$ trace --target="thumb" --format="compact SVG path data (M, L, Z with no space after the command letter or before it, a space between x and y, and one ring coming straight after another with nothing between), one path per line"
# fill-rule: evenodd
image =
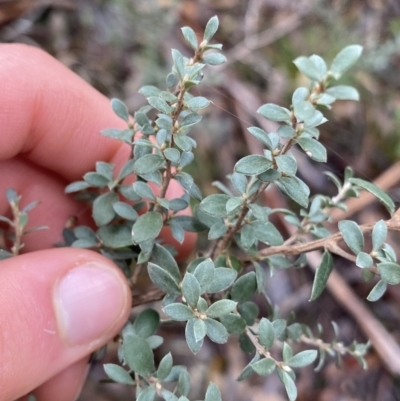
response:
M113 263L100 255L90 251L69 248L33 252L5 260L0 263L0 358L0 381L2 385L0 401L7 401L15 399L31 391L38 386L103 345L119 331L126 321L130 312L131 297L130 290L123 275Z

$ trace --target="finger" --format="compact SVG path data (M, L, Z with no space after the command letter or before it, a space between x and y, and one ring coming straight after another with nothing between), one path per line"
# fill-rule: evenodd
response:
M87 358L77 362L67 368L54 377L49 380L33 392L37 401L75 401L78 397L84 384L90 365Z
M0 47L0 80L2 87L0 98L0 123L2 139L2 145L0 149L0 161L22 154L34 163L59 174L69 181L79 179L86 172L91 170L97 160L111 161L118 152L129 152L129 145L99 135L100 131L106 128L126 128L126 124L113 113L108 100L89 85L45 52L29 46L3 43Z
M0 316L0 365L0 380L1 386L0 401L14 400L29 392L102 346L116 334L127 320L131 304L130 290L123 275L110 261L92 251L65 248L35 252L2 261L0 271L0 302L2 309Z

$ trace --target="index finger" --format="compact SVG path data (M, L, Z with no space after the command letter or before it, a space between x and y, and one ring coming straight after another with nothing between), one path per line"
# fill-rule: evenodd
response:
M98 135L101 130L107 128L126 128L126 124L115 115L111 109L109 100L45 52L25 45L3 44L0 48L0 129L1 135L0 160L7 160L20 154L35 164L53 171L69 181L79 179L84 173L92 169L97 160L111 161L118 152L129 154L129 146L117 141Z

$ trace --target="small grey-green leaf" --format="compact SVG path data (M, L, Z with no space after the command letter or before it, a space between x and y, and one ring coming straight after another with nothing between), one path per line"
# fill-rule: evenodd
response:
M132 245L131 228L127 225L112 224L114 225L108 225L100 227L96 234L102 242L104 246L116 249L116 248L120 248Z
M232 288L231 293L232 299L238 302L244 302L250 300L252 296L253 296L257 289L256 276L254 272L249 272L238 279L234 284Z
M208 107L211 102L207 98L199 96L189 99L186 103L186 106L190 109L195 111Z
M294 105L299 102L301 102L307 100L310 95L310 93L308 89L304 87L298 87L294 92L292 96L292 104Z
M385 241L387 236L387 231L388 233L387 227L384 221L380 220L375 224L372 233L372 235L373 251L377 251L381 248Z
M297 170L297 163L295 159L287 154L283 154L276 157L275 156L275 161L277 165L279 171L283 174L291 176L296 174Z
M105 372L108 376L110 378L114 381L118 383L120 383L128 385L134 385L135 383L134 381L128 372L120 366L115 364L105 364L103 365Z
M181 280L181 276L178 265L176 261L170 252L165 248L159 244L155 244L152 253L152 260L158 265L170 273L173 278L178 282Z
M194 50L196 50L198 46L198 43L196 34L192 28L188 27L182 27L181 29L184 37L185 39L190 45Z
M232 285L235 280L237 276L237 272L233 269L229 268L219 267L214 270L214 279L207 288L207 292L214 293L222 291L228 288Z
M167 102L158 97L152 96L148 98L148 100L149 104L156 109L161 112L168 115L169 114L173 112L173 107L169 106Z
M297 389L294 381L290 375L285 371L281 369L277 369L278 376L284 386L288 396L289 400L290 401L295 401L297 398Z
M258 305L251 301L249 301L238 304L237 309L241 316L245 321L248 326L250 326L254 325L256 318L258 317L259 311Z
M156 212L147 212L139 217L132 227L132 239L134 243L139 243L155 239L159 234L163 226L163 219L160 213Z
M231 313L230 314L222 316L220 319L221 323L225 326L229 334L239 334L243 333L246 327L246 323L244 319L239 315Z
M283 347L283 353L282 351L283 356L283 360L285 363L293 356L293 352L291 346L286 342L284 342Z
M331 254L326 250L323 255L319 266L315 274L310 301L316 300L321 294L325 287L331 272L333 268L333 259Z
M395 208L394 202L392 200L387 194L374 184L370 182L357 178L350 178L348 181L351 183L356 185L361 188L366 190L372 194L384 205L391 215L393 215Z
M193 318L189 320L188 319L185 330L185 338L188 345L191 351L195 354L201 349L203 342L203 340L197 341L194 332L194 324L197 319Z
M262 376L266 376L274 372L276 368L276 364L274 360L271 358L264 358L260 360L252 364L251 363L251 367L258 375Z
M231 181L236 190L241 194L243 194L246 192L247 186L247 179L244 175L234 172L231 176Z
M102 226L107 224L111 222L115 216L115 212L112 204L119 201L118 196L115 192L111 191L97 197L93 203L93 211L92 209L93 218L98 226Z
M313 60L309 58L304 56L299 56L301 57L296 58L293 62L299 70L302 73L310 79L314 81L319 82L324 78L324 75L320 69Z
M211 284L214 278L214 269L215 271L214 265L211 259L209 258L205 260L198 264L193 273L200 285L202 292L206 291L207 287Z
M314 362L318 356L318 352L315 350L307 350L299 353L290 358L286 363L291 367L294 368L298 368L306 366Z
M194 125L200 122L202 118L202 116L196 113L191 113L187 115L181 120L180 125L182 127L189 127Z
M216 384L211 382L208 387L206 392L205 399L204 401L222 401L221 393L219 389Z
M145 377L149 376L153 373L155 369L154 364L154 357L153 353L146 340L134 334L130 334L125 336L122 347L123 351L124 358L126 362L132 370L136 372L140 375Z
M178 390L182 395L186 397L189 393L190 389L190 376L186 369L184 370L182 370L179 376L178 382L177 384Z
M275 104L269 103L270 104L265 104L260 107L256 112L260 114L266 118L272 121L285 122L290 122L290 111L287 109L282 107Z
M134 208L128 204L124 202L115 202L113 205L114 210L119 216L123 218L132 221L134 221L138 218L138 214Z
M316 54L312 55L309 58L315 65L317 67L320 74L323 78L326 74L328 69L326 63L323 58L318 55L314 55Z
M237 303L231 300L226 299L222 299L213 303L206 311L206 315L211 318L220 318L220 317L228 314L234 310L236 306Z
M364 236L361 230L358 225L354 222L349 220L343 220L338 223L339 229L347 246L356 254L363 251L364 245Z
M309 198L309 189L304 182L296 177L283 177L278 180L274 182L283 193L291 198L301 206L306 208L308 206Z
M260 320L259 327L259 331L258 335L260 344L262 344L267 350L272 347L273 344L275 339L275 333L274 328L270 320L266 319L267 318L263 318Z
M211 40L217 31L219 26L219 20L217 16L213 16L207 23L206 25L204 34L203 39L207 41L208 42Z
M266 275L264 270L261 265L255 262L254 263L255 271L256 275L257 289L257 291L259 294L263 292L265 288Z
M149 174L157 170L165 164L165 161L163 157L158 155L152 154L146 154L135 161L134 167L133 170L135 173L140 175Z
M326 162L327 160L327 153L326 149L321 143L316 140L312 138L304 137L300 137L297 141L297 142L307 155L314 160L318 161L319 162Z
M127 108L125 104L120 100L116 98L113 98L111 101L111 105L113 110L116 115L122 119L127 122L129 122L129 113Z
M211 226L209 231L208 234L208 238L209 240L213 240L217 239L221 237L228 231L228 227L226 225L223 221L217 221L216 223Z
M397 264L392 262L381 262L383 263L378 263L377 267L382 279L389 284L394 285L399 284L400 282L400 265Z
M195 276L190 273L186 273L184 277L181 285L182 293L186 301L192 309L196 309L198 301L200 297L200 291L201 293L200 285Z
M133 189L140 197L149 199L154 201L156 198L150 186L144 182L140 181L138 181L133 184Z
M154 401L156 394L156 390L154 386L149 386L151 387L148 387L144 390L140 392L140 393L137 397L137 401Z
M160 322L160 318L158 312L152 309L147 309L143 311L136 317L132 327L135 333L139 336L145 339L153 335L157 331Z
M214 342L220 344L226 343L228 339L229 335L227 331L227 330L223 324L213 319L208 318L204 321L207 327L207 336Z
M159 381L163 381L167 378L170 373L172 369L173 363L173 359L171 353L169 353L163 357L160 362L157 371L157 378Z
M180 295L181 291L179 286L171 274L159 266L152 263L148 263L148 270L149 276L152 282L158 287L169 294Z
M109 181L109 179L103 175L95 172L87 172L83 177L84 179L90 186L102 188L102 187L106 187Z
M151 97L152 96L156 96L156 97L160 94L161 90L155 86L150 85L146 85L142 87L141 87L138 92L147 98ZM138 121L140 125L144 125L142 121ZM137 122L137 118L135 116L135 118Z
M358 91L353 87L344 85L341 85L337 86L331 87L326 90L326 93L338 100L350 100L359 101L360 96Z
M305 101L300 101L296 102L293 106L293 110L296 117L298 121L305 121L312 117L315 111L315 107L308 101L304 100Z
M261 142L269 148L267 149L273 150L273 147L270 139L267 133L268 132L266 132L260 128L256 127L248 127L247 129L250 133L252 135Z
M210 195L201 201L200 208L205 212L213 216L220 217L224 217L227 213L226 208L226 204L230 197L224 194L214 194Z
M371 256L368 253L364 252L359 252L356 259L356 265L361 268L369 268L373 266L373 260Z
M178 321L186 321L195 317L195 316L192 310L187 306L181 303L173 303L168 305L163 308L164 313L168 315L171 319Z
M249 155L239 160L235 165L234 170L238 173L249 175L255 175L260 174L271 168L272 164L270 160L263 156L259 155Z
M354 65L362 53L363 48L358 45L351 45L346 47L339 52L334 59L330 68L330 71L336 79L340 78L345 71L349 69L353 65Z
M66 186L64 192L67 193L71 193L81 191L90 187L90 186L87 182L83 181L76 181Z
M195 319L194 323L193 332L194 330L194 335L196 342L202 341L205 336L206 336L207 332L207 327L205 323L202 319Z
M373 302L377 301L378 300L383 296L386 291L387 287L387 285L386 281L382 280L380 280L373 288L369 294L367 298L368 301Z

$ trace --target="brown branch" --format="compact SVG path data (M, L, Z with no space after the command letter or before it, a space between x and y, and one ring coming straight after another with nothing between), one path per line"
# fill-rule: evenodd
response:
M148 303L161 300L165 295L165 292L157 288L154 288L150 290L143 294L133 295L132 298L132 307L133 307Z

